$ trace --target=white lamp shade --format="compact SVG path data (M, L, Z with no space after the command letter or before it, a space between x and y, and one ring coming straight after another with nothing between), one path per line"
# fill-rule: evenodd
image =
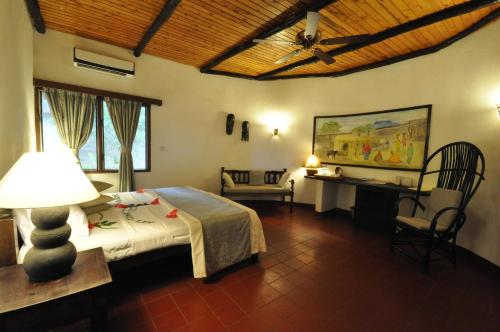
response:
M307 160L305 164L305 167L310 168L319 168L321 164L319 160L315 155L311 155Z
M92 200L98 198L99 194L77 163L66 155L61 153L51 152L30 152L24 154L14 165L0 182L0 207L7 208L36 208L62 206L76 204Z

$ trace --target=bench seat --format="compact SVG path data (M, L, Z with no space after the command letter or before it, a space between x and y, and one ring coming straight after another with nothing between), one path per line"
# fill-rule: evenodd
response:
M293 209L294 185L294 180L292 179L288 180L289 175L287 174L283 181L280 181L287 171L286 169L280 170L268 170L264 171L264 181L253 183L257 183L260 185L250 185L250 170L229 170L221 167L220 177L221 185L220 196L231 196L235 197L242 196L261 196L266 197L277 196L281 196L283 204L285 201L285 197L290 197L290 213ZM231 185L227 185L223 175L226 173L231 177L230 181Z
M235 184L235 187L231 188L227 186L224 187L224 193L229 194L272 194L274 195L291 193L291 188L284 188L275 184L267 184L259 186L244 184Z

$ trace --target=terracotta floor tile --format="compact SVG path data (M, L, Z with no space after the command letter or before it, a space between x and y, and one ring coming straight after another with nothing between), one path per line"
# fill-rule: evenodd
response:
M218 290L212 293L211 293L204 297L205 302L214 310L216 310L220 308L225 306L232 305L233 301L227 296L225 292L221 290Z
M312 208L299 206L290 214L287 207L260 201L254 205L262 221L269 253L261 255L259 263L237 266L208 285L201 280L192 278L188 272L161 269L170 262L152 263L145 274L129 272L113 275L113 287L108 308L107 330L112 331L166 331L180 332L197 330L204 331L221 330L255 332L342 332L346 331L367 332L405 332L422 331L457 332L466 331L497 332L500 325L500 283L500 269L494 268L473 256L459 252L458 265L455 270L448 264L432 264L430 274L423 274L417 264L403 256L388 252L388 237L354 228L350 218L337 214L316 215Z
M265 282L270 283L280 278L280 274L277 273L270 270L265 270L264 273L264 278Z
M169 292L171 293L175 293L186 289L190 287L190 284L188 280L179 280L170 282L164 284L163 288Z
M198 320L197 320L190 324L191 331L196 332L214 332L225 331L226 329L222 323L218 320L216 316L215 316L211 314L209 315L204 317Z
M177 307L170 295L168 295L163 297L145 304L150 314L153 318L159 315L164 314L177 308Z
M147 303L158 299L167 295L168 295L168 291L166 291L163 287L159 286L161 287L154 287L154 288L142 291L142 298L145 304L146 303Z
M227 305L217 309L215 313L216 315L224 325L229 326L230 326L241 320L241 319L245 317L245 315L239 308L236 304L230 304L232 305Z
M295 285L299 286L307 282L309 282L311 281L309 277L299 271L295 271L286 275L286 279L290 281Z
M270 270L282 276L285 276L290 273L296 270L288 266L283 263L278 263L280 264L275 265L270 268Z
M229 331L234 332L262 332L262 329L258 328L256 324L248 318L244 318L238 322L233 325L229 327Z
M198 300L190 302L187 304L180 307L180 309L182 313L188 322L192 322L212 313L212 312L208 305L202 299L198 299Z
M220 287L220 286L216 284L202 283L198 284L193 286L197 293L203 297L221 288Z
M297 256L296 255L296 260L297 259L302 262L306 264L307 264L311 263L314 259L315 258L306 254L302 254Z
M189 303L189 302L201 300L201 296L192 288L190 287L177 292L172 294L173 299L174 299L177 304L177 305L182 306Z
M158 332L168 332L173 331L183 326L187 325L185 320L179 310L176 309L166 314L157 317L153 320L157 328Z
M282 294L286 294L297 288L297 286L284 277L280 277L280 278L271 283L269 285L278 291Z

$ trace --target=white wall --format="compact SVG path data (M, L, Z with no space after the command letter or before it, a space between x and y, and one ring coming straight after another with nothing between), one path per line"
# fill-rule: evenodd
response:
M313 115L346 114L397 108L425 104L433 104L429 152L433 152L439 147L452 141L463 140L471 142L481 148L486 160L486 178L467 210L468 221L459 235L459 244L500 265L500 150L497 145L500 132L500 118L495 104L500 102L500 44L497 39L500 34L500 21L496 21L453 45L437 53L373 70L333 79L307 79L283 81L279 88L284 97L280 106L292 113L304 112L299 126L290 129L303 135L304 144L310 144ZM391 181L398 175L418 177L417 173L380 170L350 167L343 167L345 174L357 177L367 177ZM338 204L347 209L354 201L354 187L343 186ZM311 180L299 179L298 187L303 201L312 202Z
M435 54L340 78L305 79L269 82L258 82L199 74L196 69L147 55L135 59L128 50L49 30L45 35L34 34L34 77L163 99L164 106L152 108L152 172L136 174L138 185L145 187L180 185L190 185L217 192L219 188L219 166L243 168L277 168L286 167L295 171L294 177L297 181L297 201L309 203L314 202L314 182L303 179L304 171L300 166L311 152L313 115L322 115L356 113L433 103L430 145L430 152L446 143L457 140L468 140L482 149L487 161L487 181L483 184L468 211L469 219L460 237L459 243L500 266L500 225L498 204L499 154L495 141L500 129L500 121L490 94L500 91L500 45L494 41L500 32L500 22L495 22L448 48ZM83 70L72 67L72 50L74 46L91 51L135 61L137 70L136 78L129 80ZM398 175L417 177L415 173L344 167L346 175L391 180ZM271 139L271 130L264 125L275 115L284 125L279 141ZM342 186L339 205L346 208L354 201L354 187ZM235 113L237 122L233 136L225 135L225 117L227 113ZM240 141L242 120L251 121L250 142ZM116 183L116 176L96 176Z
M152 106L152 173L136 173L137 186L152 187L179 185L190 185L217 192L219 188L219 170L221 166L232 167L284 167L297 164L286 151L290 143L285 139L275 144L271 141L271 132L266 132L267 128L259 123L259 118L275 95L268 93L264 85L261 86L252 81L200 74L197 69L146 55L136 58L132 56L131 51L78 37L49 30L45 35L35 35L35 63L34 76L38 78L163 99L163 107ZM80 48L136 62L136 76L132 79L111 76L74 67L72 63L73 46ZM225 118L228 113L234 113L237 119L233 136L228 136L225 132ZM241 142L241 123L244 119L251 122L249 142ZM117 184L117 175L94 176ZM272 156L277 158L266 158Z
M30 150L32 145L33 111L34 104L33 99L33 86L32 82L33 74L33 32L24 1L1 1L0 6L0 40L3 44L0 56L0 180L23 152Z

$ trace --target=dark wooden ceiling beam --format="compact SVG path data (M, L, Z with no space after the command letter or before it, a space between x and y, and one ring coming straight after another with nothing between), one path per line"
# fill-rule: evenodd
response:
M469 27L454 36L443 41L436 45L406 54L356 67L340 71L324 73L290 75L282 76L275 76L265 79L265 81L274 80L321 77L327 77L331 78L343 76L355 73L377 68L429 54L437 52L444 48L445 48L465 37L492 21L500 17L500 7L487 15Z
M450 7L445 9L419 18L382 31L371 36L367 41L360 43L351 43L329 51L326 53L333 57L346 53L351 52L396 36L425 26L468 13L489 5L498 1L499 0L474 0ZM261 80L267 79L275 75L295 68L301 66L307 65L317 61L317 57L309 57L309 58L301 60L257 76L256 79Z
M206 74L210 74L215 75L226 76L236 78L247 79L252 80L256 80L255 76L238 73L223 71L213 70L209 70L204 73Z
M33 86L41 88L53 88L65 90L85 93L93 95L106 97L117 98L127 100L137 101L146 104L162 106L162 99L156 99L134 95L127 94L105 90L97 89L75 85L33 78Z
M38 1L36 0L25 0L26 5L33 25L37 32L44 34L46 30L46 28L41 12Z
M311 1L310 5L303 1L307 6L302 10L296 12L284 21L279 23L271 28L259 34L228 50L215 59L200 68L201 73L210 73L211 69L226 60L242 52L255 46L253 39L265 39L298 23L306 17L308 11L318 11L327 6L339 0L319 0L317 1Z
M164 6L151 25L148 29L135 49L133 53L137 57L139 57L148 43L159 29L166 23L173 13L181 1L182 0L169 0Z

